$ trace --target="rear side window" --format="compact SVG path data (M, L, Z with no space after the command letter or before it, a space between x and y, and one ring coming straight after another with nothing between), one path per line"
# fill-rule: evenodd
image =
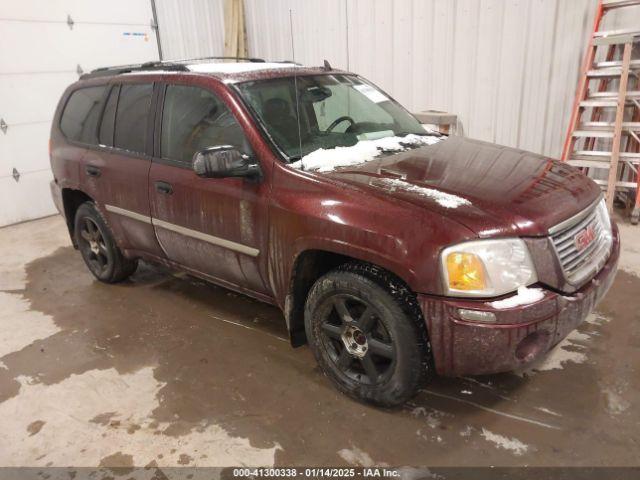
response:
M113 147L114 129L115 117L118 99L119 86L115 85L111 90L105 106L99 131L99 144Z
M61 130L68 139L79 142L89 144L97 144L97 127L101 112L102 100L107 86L97 86L84 88L74 91L71 95L66 105L61 118L60 125Z
M153 88L153 84L123 84L121 86L119 99L117 107L115 133L114 146L120 148L134 152L144 153L146 144L148 127L148 122Z
M191 164L194 153L208 147L226 145L234 146L243 153L250 154L250 147L242 129L229 109L215 94L207 90L197 87L170 85L166 90L163 109L161 137L161 157Z

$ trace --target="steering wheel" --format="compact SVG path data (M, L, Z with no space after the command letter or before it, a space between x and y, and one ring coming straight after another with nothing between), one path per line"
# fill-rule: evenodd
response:
M335 120L330 124L326 130L326 133L330 133L337 125L345 121L349 121L351 123L350 127L356 124L355 120L349 116L341 116Z

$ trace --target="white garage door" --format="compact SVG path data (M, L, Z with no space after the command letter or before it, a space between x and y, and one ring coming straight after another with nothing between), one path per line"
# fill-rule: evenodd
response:
M152 27L153 14L150 0L0 0L0 226L6 225L55 213L49 190L51 175L48 153L48 143L51 121L60 95L67 86L78 79L80 69L86 72L96 67L158 60L158 51L155 31Z

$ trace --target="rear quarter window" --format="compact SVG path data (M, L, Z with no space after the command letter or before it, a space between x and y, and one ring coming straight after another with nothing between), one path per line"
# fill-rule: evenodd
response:
M77 90L72 93L64 109L60 123L60 128L63 134L70 140L88 144L97 144L97 127L100 116L106 86L97 86L82 88Z

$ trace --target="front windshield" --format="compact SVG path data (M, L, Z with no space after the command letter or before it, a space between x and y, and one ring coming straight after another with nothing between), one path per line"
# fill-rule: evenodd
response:
M237 86L245 100L257 114L271 137L290 160L296 160L318 150L352 146L361 141L382 139L388 137L403 137L409 135L426 135L427 133L420 123L402 107L376 88L353 75L332 74L322 75L290 77L241 83ZM299 109L296 108L296 95ZM301 115L298 123L298 110Z

